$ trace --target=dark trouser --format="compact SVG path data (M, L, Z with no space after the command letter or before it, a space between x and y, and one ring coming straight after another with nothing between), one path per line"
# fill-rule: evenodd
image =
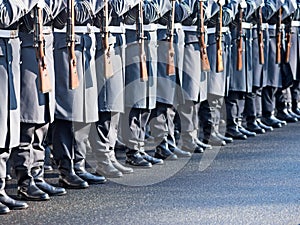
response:
M122 126L121 125L122 131L122 139L124 143L132 152L133 154L133 151L139 151L141 147L144 147L145 135L146 126L148 122L150 116L150 112L152 112L148 109L132 108L125 108L125 113L121 120Z
M90 136L90 140L91 146L93 150L93 153L97 159L103 158L103 155L107 155L109 158L109 154L113 149L115 145L117 139L119 122L120 114L119 112L99 112L99 120L93 125L92 126Z
M42 124L26 123L21 123L20 129L21 127L20 143L19 147L13 148L11 157L13 162L13 165L15 169L19 185L23 183L26 179L30 180L34 177L43 177L43 173L44 173L43 169L45 156L45 150L43 146L43 143L46 137L48 130L49 124L47 123Z
M254 86L251 93L246 93L245 98L245 102L243 114L247 122L253 122L256 120L257 116L257 103L256 101L258 93L260 89L261 88L255 87Z
M267 86L262 89L262 115L263 117L267 117L271 116L274 110L274 98L277 88L275 87Z
M300 101L300 82L299 80L295 80L294 79L293 84L290 89L291 91L291 95L292 101L296 101L296 102Z
M211 122L213 123L213 127L214 131L219 132L219 125L221 117L221 109L224 101L224 97L222 96L212 94L208 94L208 96L207 100L210 108L211 118Z
M151 111L149 122L151 133L151 134L155 139L155 143L159 143L167 138L169 133L168 123L174 123L169 121L173 116L170 115L169 119L168 116L168 110L173 107L172 106L164 103L157 102L156 104L156 108Z
M243 92L229 91L228 95L229 96L225 97L226 111L227 116L226 120L227 124L226 125L227 129L230 128L236 129L238 125L238 119L241 112L239 105L239 102L242 98L244 94Z
M209 140L210 137L212 132L213 132L213 127L212 112L214 111L213 107L211 107L208 101L209 100L206 100L200 103L199 112L198 112L201 125L201 126L203 130L203 137L205 140Z
M4 190L5 186L6 170L6 164L8 159L10 155L10 150L8 149L4 149L0 148L0 196L5 192Z
M275 98L276 106L277 111L283 111L287 106L288 94L288 90L286 89L278 88L275 94Z
M80 171L85 170L85 163L87 147L87 141L88 141L91 124L89 123L75 122L64 120L56 119L54 123L53 130L53 155L56 162L58 166L58 168L62 174L74 173L74 171Z
M197 111L194 102L190 100L185 100L185 102L184 103L179 105L178 108L179 117L181 122L181 133L182 141L184 146L188 146L188 144L193 142L195 133L195 130L199 129L198 128L198 122L195 123L195 117L197 117Z

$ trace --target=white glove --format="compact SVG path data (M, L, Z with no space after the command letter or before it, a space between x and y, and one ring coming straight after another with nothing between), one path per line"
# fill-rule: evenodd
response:
M245 0L242 0L240 3L240 7L244 9L247 8L247 4Z
M225 5L225 0L213 0L216 2L214 3L218 3L222 6Z
M45 0L39 0L37 4L37 7L41 9L43 9L44 8L46 3L45 4Z
M279 0L284 4L285 2L285 0Z
M263 1L260 6L263 7L265 6L265 3Z

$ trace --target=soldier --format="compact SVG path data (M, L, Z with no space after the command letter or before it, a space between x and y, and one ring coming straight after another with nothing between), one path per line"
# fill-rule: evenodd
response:
M122 137L126 147L126 163L130 165L148 168L152 167L152 164L163 164L162 160L153 157L147 154L144 149L145 135L145 130L150 114L151 109L155 108L156 88L157 57L156 46L156 25L152 23L157 20L162 15L169 11L171 6L169 0L163 0L159 1L150 1L144 2L144 14L143 18L145 26L143 27L145 32L138 34L139 38L137 41L137 24L133 25L137 19L137 8L133 8L126 16L126 48L125 52L126 56L125 81L125 112L122 121ZM147 67L148 81L141 81L141 72L140 45L138 41L145 36L145 50L147 62ZM140 28L144 24L139 24Z
M249 136L254 136L257 134L255 132L251 132L245 129L241 124L239 120L242 112L240 108L243 104L242 100L245 94L252 91L252 60L252 26L251 15L255 12L256 8L260 5L255 2L246 0L248 1L242 1L239 6L239 11L236 17L235 24L231 30L232 34L232 71L230 75L230 83L228 96L225 98L226 106L227 117L226 132L225 136L230 137L234 139L240 139L245 140Z
M125 4L121 1L110 1L110 11L107 7L98 13L95 22L96 26L100 27L101 33L96 33L96 69L98 85L98 90L99 94L98 99L98 111L99 119L96 123L96 133L92 129L90 140L93 151L96 155L97 159L97 164L96 173L106 177L115 178L121 177L125 174L132 173L134 169L121 165L116 158L114 148L117 138L120 113L124 111L124 76L125 74L123 62L125 61L125 28L123 24L124 20L124 15L129 9L134 7L139 2L135 1L125 1L129 4ZM107 60L111 60L111 65L109 65ZM108 39L104 40L106 35L108 35ZM109 10L106 15L105 10Z
M44 181L44 167L45 151L43 144L48 131L49 123L53 121L54 117L55 97L55 91L45 90L48 93L42 93L40 84L41 74L39 74L39 67L43 67L42 60L45 60L47 76L50 79L49 88L54 87L53 43L52 27L55 18L65 7L63 1L45 1L44 10L44 23L46 25L42 31L35 30L35 35L33 31L33 26L37 18L33 18L33 12L28 13L23 19L23 24L21 25L19 34L21 42L21 125L20 146L12 150L12 156L14 167L18 182L18 197L27 200L45 200L49 199L49 195L62 195L66 194L65 188L57 188ZM37 32L43 32L45 43L45 59L32 60L37 54L34 40L39 33ZM38 8L33 9L37 12Z
M268 63L269 38L268 25L267 23L262 23L268 20L270 10L267 9L271 6L269 5L264 5L264 2L257 10L255 14L253 14L256 25L252 28L253 34L252 55L260 57L252 57L253 77L253 83L252 92L247 93L245 96L245 102L244 115L246 122L245 128L250 131L260 134L265 133L265 131L271 131L274 129L266 125L261 122L259 117L261 114L261 98L259 94L264 86L266 86L267 79ZM262 56L260 51L262 47L263 52ZM263 40L262 41L260 35L262 35ZM262 59L263 56L263 62L261 61ZM260 45L263 44L263 46Z
M53 132L53 154L60 173L59 184L67 188L87 188L89 184L97 184L106 182L105 178L101 176L96 176L86 171L85 167L86 151L91 123L98 121L98 117L97 96L98 96L95 63L95 37L94 32L96 29L93 25L94 16L102 9L102 2L98 1L75 0L75 25L74 27L75 35L74 39L72 34L68 35L70 45L67 46L66 33L65 29L56 29L54 33L54 52L55 78L55 86L56 108ZM72 55L76 55L76 68L79 79L79 86L72 89L69 88L69 76L70 69L75 69L69 66L69 60L68 49ZM75 40L76 49L74 53L71 47ZM65 23L67 14L65 12L63 21ZM74 65L72 60L72 66Z
M261 121L265 124L274 128L279 128L287 122L277 119L273 114L275 104L274 99L277 88L282 85L281 66L279 62L276 62L276 46L277 42L276 37L276 23L278 23L280 17L279 12L285 1L266 0L265 2L267 14L269 19L267 21L269 25L269 46L267 66L268 67L267 80L266 86L262 90L262 116ZM278 28L278 32L282 28Z
M181 27L181 22L191 15L194 1L186 1L178 2L176 1L174 5L174 25L172 22L172 10L164 15L161 19L158 20L159 26L157 31L158 43L158 64L157 62L158 70L157 94L156 101L156 108L151 113L150 124L151 134L155 137L155 142L160 144L156 148L155 157L163 159L175 160L177 159L177 155L184 156L187 154L174 146L169 146L168 140L169 130L168 125L173 122L167 119L170 115L168 117L168 112L171 112L171 108L183 100L177 88L181 86L182 76L183 55L184 37L184 33ZM175 53L173 66L167 63L171 56L170 51ZM174 67L173 71L168 74L167 67ZM191 149L193 152L195 149ZM173 32L174 36L172 38Z
M296 44L298 38L295 28L292 28L293 13L297 8L297 1L295 0L285 1L285 4L283 5L282 18L282 24L286 27L283 31L285 35L285 39L283 39L283 49L281 58L282 60L281 65L282 83L276 92L275 96L276 100L276 117L281 120L288 122L298 122L297 116L292 112L288 110L288 99L290 95L290 86L292 86L293 82L296 78L297 68L297 62L294 60L297 59L297 53L296 49L298 49L293 46L295 42Z
M219 126L221 114L220 110L221 110L224 100L224 96L228 96L229 87L229 83L231 64L232 63L231 56L231 34L229 29L229 25L233 22L238 11L238 7L239 1L226 1L222 8L222 13L223 15L222 22L220 18L212 18L208 23L208 54L211 66L211 70L208 76L208 100L210 108L212 114L211 125L207 126L211 133L209 137L206 142L218 145L224 145L233 141L232 138L223 136L219 131ZM222 53L223 65L217 65L222 62L218 62L216 56L220 50L221 47ZM222 30L218 31L214 28L217 26L220 26L220 20L222 23ZM218 38L221 38L221 46L217 46ZM220 69L222 68L218 66L223 66L223 71ZM219 20L219 23L215 24L218 20ZM218 4L222 5L221 3Z
M20 58L19 52L20 48L20 42L18 36L18 22L22 16L26 14L40 1L36 0L22 1L9 0L11 1L1 0L0 3L0 12L1 16L0 23L0 47L2 56L0 61L1 67L0 71L1 77L0 88L1 92L0 96L0 100L3 105L0 109L0 187L0 214L8 213L12 209L24 209L28 207L27 203L20 202L13 199L8 196L5 191L6 163L10 154L10 149L19 145L19 135L12 135L20 133L20 64L19 66Z
M291 88L291 100L292 106L290 110L297 115L300 116L300 109L298 105L298 103L300 100L300 0L297 0L297 8L294 14L293 19L291 23L292 28L294 32L294 34L292 33L294 37L294 41L292 44L291 50L290 57L291 62L293 62L293 74L295 74L293 84Z
M185 34L184 60L183 67L182 86L184 99L184 103L179 105L178 110L181 122L182 149L188 151L192 151L200 153L203 152L203 148L211 148L211 146L203 143L197 138L198 122L198 110L200 102L207 101L207 71L202 71L202 67L203 67L201 59L204 57L209 58L206 54L204 35L204 19L210 18L216 14L218 10L217 4L212 1L201 2L197 1L193 6L193 13L182 23ZM209 65L209 61L206 66L207 68ZM203 6L200 8L200 3ZM204 17L204 10L205 12L205 18Z

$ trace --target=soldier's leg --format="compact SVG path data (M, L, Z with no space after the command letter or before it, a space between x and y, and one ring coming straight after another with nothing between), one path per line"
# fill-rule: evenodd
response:
M212 95L210 95L209 100L204 100L206 101L201 102L199 112L200 119L203 130L203 142L209 144L216 146L222 146L226 145L226 142L221 139L216 135L215 128L215 120L217 116L217 109L216 107L217 101L216 99L212 99Z
M17 178L18 186L18 197L22 199L31 200L49 200L49 195L37 187L31 174L31 170L33 161L33 146L32 146L34 139L35 128L36 124L25 123L21 123L21 128L20 143L19 147L13 148L12 153L12 158L13 164Z
M152 164L143 158L140 151L140 143L143 143L145 139L145 128L149 118L150 114L150 110L137 108L132 108L126 107L125 110L124 116L121 122L122 135L122 139L126 147L126 163L130 165L143 167L148 168L152 167Z
M179 157L190 157L191 155L191 153L180 149L177 146L175 138L175 122L174 122L176 114L176 111L174 107L168 107L167 112L167 119L168 133L169 131L168 138L168 146L169 150L175 154Z
M53 142L53 153L54 159L57 165L60 172L59 182L61 186L69 188L88 188L88 183L75 174L73 161L74 157L74 151L73 147L74 141L73 125L71 121L56 119L53 125L52 144Z
M46 137L48 130L49 125L50 124L46 123L44 124L37 124L35 125L34 138L32 146L33 154L33 161L31 169L31 175L33 176L36 186L43 191L48 194L52 196L57 195L62 195L66 194L65 188L55 187L47 183L44 179L44 172L45 154L44 141Z
M297 122L298 120L297 118L289 114L287 106L288 94L288 89L286 89L278 88L278 89L275 94L276 104L276 111L277 109L276 116L277 118L283 121L290 122L290 123Z
M299 80L295 80L293 83L292 87L291 88L292 107L292 111L296 114L300 116L300 109L298 105L298 104L300 100L300 82Z
M163 103L157 102L156 104L156 108L151 111L151 117L149 121L150 128L152 136L154 137L154 141L158 144L156 147L155 153L155 157L161 159L176 160L177 156L172 152L170 150L168 146L168 136L169 132L168 127L168 108L172 107L173 106Z
M273 128L278 128L282 127L282 123L273 115L274 107L274 99L277 88L275 87L267 86L262 89L262 116L261 121L268 126L275 127Z
M90 173L86 170L86 159L87 147L89 143L89 137L91 125L90 123L74 122L73 122L74 144L74 170L77 175L82 179L86 181L90 184L101 184L106 182L106 181L105 177L99 175L99 176L94 175Z
M245 118L246 122L246 124L245 128L250 131L258 134L262 134L265 133L265 130L260 127L257 123L256 121L257 117L257 111L256 104L257 92L258 88L254 87L251 93L246 93L245 98L245 105L243 114Z
M17 201L8 196L5 191L5 187L6 169L6 164L10 154L10 151L7 149L1 149L0 147L0 214L8 213L9 211L9 209L24 209L28 207L28 205L27 204L23 202Z
M226 119L226 131L225 136L230 137L231 137L234 139L240 139L244 140L247 139L247 136L241 133L238 129L238 105L239 93L232 91L230 91L225 99L226 109L227 118Z
M117 126L118 122L119 113L107 112L99 112L99 120L94 124L92 124L89 140L92 148L93 153L96 157L97 163L96 173L102 175L106 177L115 178L121 177L123 176L122 172L116 169L112 163L110 155L114 153L114 144L116 141L117 131L114 126Z

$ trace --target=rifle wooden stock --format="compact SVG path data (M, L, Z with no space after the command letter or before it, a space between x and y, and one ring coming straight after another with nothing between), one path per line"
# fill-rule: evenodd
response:
M68 0L67 9L68 13L67 26L67 43L69 55L69 88L73 90L74 89L76 89L79 85L79 80L76 66L77 66L75 51L75 36L74 27L75 19L74 4L74 0Z
M239 5L239 17L238 32L239 32L237 40L237 56L236 67L237 71L241 71L243 67L243 30L242 26L243 14L243 10Z
M264 41L262 25L262 7L260 6L257 12L258 14L258 20L257 27L258 39L259 55L259 63L263 65L265 63L264 56Z
M208 72L212 69L210 69L210 64L208 59L207 50L205 42L205 34L204 25L204 21L203 10L204 12L203 6L203 2L200 0L199 3L199 8L198 17L199 23L198 27L199 33L200 53L201 63L201 70L204 72Z
M280 8L278 12L278 20L276 26L276 64L280 64L281 62L281 53L282 43L281 45L282 39L282 33L281 29L282 19L282 8Z
M286 52L285 59L285 63L289 63L290 59L290 54L292 42L291 44L291 24L289 24L288 26L287 24L286 40Z
M216 35L216 71L217 73L225 71L224 70L223 56L222 43L222 31L223 23L222 25L223 15L223 11L222 6L220 2L221 1L218 1L219 9L218 24L217 22L216 32L215 37Z
M39 90L43 93L47 93L51 91L52 90L50 78L48 73L47 66L45 61L45 57L44 46L45 42L43 34L43 16L42 9L35 7L34 11L36 23L35 21L34 34L34 35L36 51L36 55L38 63L39 81Z
M109 36L108 24L109 19L109 15L108 0L104 0L103 15L103 17L101 23L101 27L102 39L104 50L103 56L104 60L103 65L104 63L104 75L106 79L108 79L113 76L113 67L111 58L109 40L108 42Z
M142 0L139 3L138 8L138 12L136 24L137 28L137 36L139 47L139 52L140 70L140 80L143 82L148 81L148 76L146 60L146 56L144 48L144 41L145 37L144 37L143 18L143 4Z
M175 65L175 53L173 44L174 40L174 30L175 12L175 0L172 0L172 10L170 16L170 18L167 30L168 34L168 37L169 47L167 59L166 72L168 76L171 76L176 74Z

